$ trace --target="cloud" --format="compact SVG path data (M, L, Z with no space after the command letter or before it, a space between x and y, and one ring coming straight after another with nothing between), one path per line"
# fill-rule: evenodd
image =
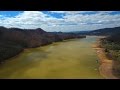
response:
M2 26L9 27L26 28L28 29L33 28L41 28L47 31L72 31L89 30L93 30L102 28L113 27L120 26L120 13L116 13L116 11L47 11L50 12L48 13L44 13L45 11L44 12L36 11L25 11L13 17L8 17L1 15L0 16L0 25ZM61 17L62 18L57 18L55 15L53 16L50 15L49 13L53 13L52 14L56 13L61 14L66 14ZM119 12L118 10L117 12ZM113 13L115 14L112 14Z
M74 15L68 15L64 16L64 18L67 22L71 22L82 23L89 23L87 22L95 23L99 23L99 22L103 23L103 24L107 22L110 23L112 21L120 21L120 15L111 15L105 14L101 14L97 13L99 14L85 15L78 14Z
M49 16L48 15L38 11L23 11L25 12L21 13L18 15L14 17L7 17L4 19L0 21L0 24L8 27L12 27L13 26L21 28L37 28L41 26L43 24L48 24L49 22L53 23L51 22L56 21L55 18L49 18Z
M48 11L51 13L56 13L63 14L63 13L67 15L68 14L81 14L86 15L89 14L87 15L92 14L97 14L95 13L103 15L101 14L108 14L117 12L119 11Z

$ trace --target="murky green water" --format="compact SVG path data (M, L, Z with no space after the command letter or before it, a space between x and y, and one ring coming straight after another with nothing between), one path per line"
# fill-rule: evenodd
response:
M99 73L98 66L99 68L99 64L95 61L97 60L97 56L94 49L92 48L92 44L96 41L96 37L94 36L88 36L87 38L81 39L77 39L69 40L62 42L54 43L50 45L45 46L31 49L25 50L24 52L8 61L1 65L0 66L0 78L38 78L47 79L45 78L60 79L68 78L77 79L99 79L103 78Z

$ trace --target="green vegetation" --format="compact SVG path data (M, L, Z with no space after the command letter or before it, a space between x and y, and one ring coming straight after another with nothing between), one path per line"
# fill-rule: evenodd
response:
M116 39L116 37L119 37L117 35L113 37L113 35L110 36L106 38L102 39L101 40L101 45L104 49L105 48L106 55L111 59L120 61L120 47L119 38Z

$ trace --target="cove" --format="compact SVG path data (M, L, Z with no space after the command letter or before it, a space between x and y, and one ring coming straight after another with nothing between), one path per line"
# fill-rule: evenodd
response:
M96 41L98 37L96 36L88 36L86 37L87 38L66 40L62 42L56 42L52 44L49 45L36 48L26 49L25 51L18 55L12 58L11 58L4 63L0 65L0 78L10 79L8 78L17 79L103 79L99 72L99 63L97 62L98 58L96 52L92 47L92 46Z

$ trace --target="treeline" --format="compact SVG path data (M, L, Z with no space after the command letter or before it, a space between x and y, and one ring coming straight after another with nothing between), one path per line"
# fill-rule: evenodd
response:
M110 33L112 34L103 39L101 39L101 46L105 48L106 55L110 58L114 60L116 60L120 61L120 28L118 32Z
M82 36L78 34L68 33L54 33L46 32L40 28L36 29L24 29L14 28L10 28L0 27L0 62L1 62L6 59L16 55L22 51L25 49L23 48L32 48L45 45L50 44L54 42L56 42L68 39L79 38L84 38L87 36Z

